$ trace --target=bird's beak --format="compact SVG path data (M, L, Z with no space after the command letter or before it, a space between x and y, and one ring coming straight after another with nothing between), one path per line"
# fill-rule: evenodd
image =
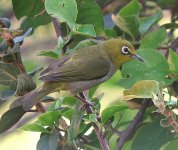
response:
M140 61L144 62L144 59L137 54L133 54L131 57Z

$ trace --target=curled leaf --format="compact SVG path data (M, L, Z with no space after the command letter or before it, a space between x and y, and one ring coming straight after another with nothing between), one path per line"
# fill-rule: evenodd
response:
M135 98L152 98L154 92L154 94L157 94L159 91L159 83L157 81L153 80L143 80L141 81L140 81L136 83L128 90L124 90L124 96L125 100L129 100Z

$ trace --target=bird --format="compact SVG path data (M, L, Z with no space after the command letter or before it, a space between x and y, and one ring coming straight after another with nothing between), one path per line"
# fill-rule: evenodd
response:
M134 59L136 59L143 62L144 60L137 54L135 49L132 44L128 41L123 39L110 39L99 43L99 44L95 45L86 47L79 49L74 52L67 55L63 57L59 60L55 62L50 64L46 69L41 72L39 79L43 82L41 86L34 90L18 98L14 101L12 106L15 107L19 106L23 106L23 109L27 111L31 109L34 105L40 102L42 98L49 94L53 92L59 91L69 91L72 95L76 95L91 88L104 82L111 78L117 70L121 68L122 65Z

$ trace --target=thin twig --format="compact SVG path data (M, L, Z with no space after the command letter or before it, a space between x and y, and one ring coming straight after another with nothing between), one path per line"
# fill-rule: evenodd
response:
M109 146L107 140L106 140L104 135L97 125L94 123L93 122L93 127L98 139L100 143L100 145L102 149L103 150L109 150ZM94 111L91 106L88 106L86 110L86 111L88 114L93 113L94 113ZM78 95L82 96L80 97L86 100L88 99L86 98L84 93L83 92Z
M63 37L63 33L62 32L60 23L56 18L52 17L52 21L54 26L57 38L59 37Z
M139 124L140 124L142 120L147 107L149 102L149 100L144 100L144 101L140 109L136 115L134 119L126 129L122 132L121 131L121 135L117 146L117 150L121 150L124 144L127 140L135 131L135 130Z

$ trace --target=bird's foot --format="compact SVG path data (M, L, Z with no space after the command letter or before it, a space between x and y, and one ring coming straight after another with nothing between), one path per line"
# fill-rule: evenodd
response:
M93 102L92 102L87 101L86 103L81 106L80 110L84 110L90 108L88 107L92 107L96 104Z

